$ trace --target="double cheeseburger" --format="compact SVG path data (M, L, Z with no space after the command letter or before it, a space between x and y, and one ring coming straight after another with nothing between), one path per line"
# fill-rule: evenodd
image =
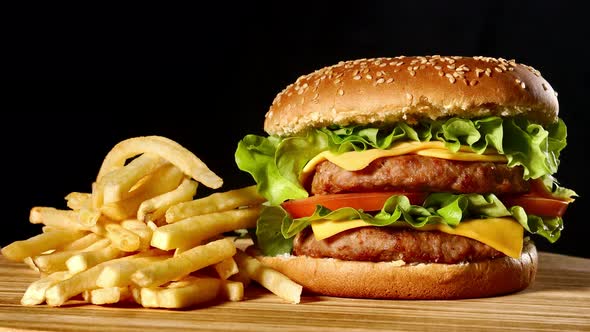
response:
M560 152L566 145L566 126L558 116L557 94L535 68L509 60L484 57L401 56L340 62L300 77L276 96L265 118L264 129L270 136L248 135L239 142L235 157L238 167L253 176L259 193L268 200L252 233L257 258L317 294L345 297L409 299L450 299L494 296L522 290L534 281L537 268L537 253L532 238L556 242L563 227L562 216L576 192L559 186L552 175L558 170Z

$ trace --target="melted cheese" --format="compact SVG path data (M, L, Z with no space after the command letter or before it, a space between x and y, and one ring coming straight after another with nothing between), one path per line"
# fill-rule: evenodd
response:
M311 173L320 162L327 160L348 171L357 171L367 167L370 163L376 159L384 157L397 156L407 154L414 154L452 160L471 161L506 162L506 156L495 153L495 150L485 151L483 155L472 152L470 147L465 146L461 146L458 152L453 152L447 149L443 142L435 141L429 142L403 142L395 145L388 150L370 149L363 151L351 151L338 154L328 151L322 152L308 162L302 172L302 179L305 179Z
M415 229L426 231L437 230L449 234L458 235L473 239L483 243L511 257L517 258L520 257L523 244L523 237L524 229L515 219L509 218L502 218L474 219L462 222L458 225L454 227L442 224L428 225ZM373 226L361 220L339 221L325 221L313 221L311 226L316 240L321 240L349 229L361 227Z

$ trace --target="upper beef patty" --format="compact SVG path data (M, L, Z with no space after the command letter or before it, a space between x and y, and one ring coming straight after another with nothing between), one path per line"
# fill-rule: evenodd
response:
M361 227L342 232L320 241L315 240L313 233L309 227L296 235L294 242L293 254L301 256L303 255L318 258L329 257L343 260L358 261L389 261L402 260L408 263L441 263L452 264L485 260L504 256L504 254L478 241L461 236L448 234L436 231L419 231L411 229L388 227Z
M347 171L328 161L324 161L317 165L311 186L311 194L322 194L356 192L389 191L401 190L406 191L472 193L493 193L497 194L514 193L523 193L529 190L528 182L523 179L523 167L514 167L510 168L506 165L489 162L471 162L457 161L414 155L404 155L402 156L386 157L375 160L362 170L356 171Z

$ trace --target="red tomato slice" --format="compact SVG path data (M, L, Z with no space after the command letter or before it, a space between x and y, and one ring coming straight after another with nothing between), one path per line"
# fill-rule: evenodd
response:
M306 217L312 215L317 205L321 205L332 210L344 207L350 207L365 211L380 211L386 200L393 195L404 195L408 197L411 204L418 205L422 204L428 193L416 192L372 192L370 193L350 193L338 194L316 195L303 199L293 200L282 203L282 207L294 218Z
M516 206L517 205L522 207L529 214L540 216L552 217L557 216L563 216L569 203L565 201L550 198L524 195L523 196L505 197L501 198L502 202L508 207Z

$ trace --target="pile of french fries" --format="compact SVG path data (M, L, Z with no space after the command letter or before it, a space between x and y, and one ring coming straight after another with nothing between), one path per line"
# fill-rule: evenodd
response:
M235 238L226 234L255 226L264 199L257 194L254 186L222 192L195 199L199 183L214 189L221 188L222 180L191 152L173 140L159 136L146 136L127 139L115 145L105 158L90 193L72 192L65 197L68 209L58 209L50 207L32 207L29 222L43 225L41 234L21 241L16 241L1 249L2 256L13 261L24 262L40 274L40 278L29 286L21 300L22 305L35 305L45 303L51 306L62 306L72 299L99 305L128 302L135 302L144 307L163 308L183 308L215 300L239 301L244 299L244 288L253 280L288 302L299 303L302 287L277 271L265 266L236 246Z

